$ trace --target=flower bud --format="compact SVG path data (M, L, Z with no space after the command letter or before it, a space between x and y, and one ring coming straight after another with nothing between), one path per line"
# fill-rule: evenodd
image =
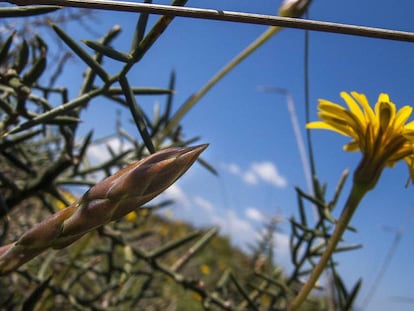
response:
M297 18L302 16L308 7L311 1L312 0L285 0L282 4L279 10L279 16L286 17L292 17Z
M23 234L18 241L0 247L0 275L13 271L26 262L30 260L49 248L59 249L68 246L90 231L109 222L120 218L142 205L146 203L165 190L184 174L208 145L207 144L193 147L171 148L162 150L124 168L115 174L98 183L87 191L79 200L70 206L52 215Z

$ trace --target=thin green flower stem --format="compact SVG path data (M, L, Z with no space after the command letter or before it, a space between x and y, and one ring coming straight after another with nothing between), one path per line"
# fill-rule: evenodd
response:
M227 64L213 77L196 93L191 96L180 108L175 114L170 121L167 126L164 133L167 135L171 133L175 127L186 114L207 92L218 82L227 74L246 58L256 50L267 41L280 30L283 28L281 27L269 27L265 32L247 47Z
M310 85L309 58L309 31L305 29L304 48L304 85L305 107L305 118L306 124L310 122L310 97L309 92ZM317 176L313 150L312 139L310 129L306 129L306 137L308 153L310 169L312 178L311 182L312 186L312 192L315 196L317 194L315 190L317 186L317 180L312 177ZM308 19L308 12L305 13L305 18Z
M344 209L338 221L334 231L328 242L327 246L318 263L314 268L309 278L298 294L291 303L288 310L293 311L299 310L300 307L308 295L315 285L320 276L328 264L331 257L349 224L353 215L364 195L371 189L355 182L354 183Z

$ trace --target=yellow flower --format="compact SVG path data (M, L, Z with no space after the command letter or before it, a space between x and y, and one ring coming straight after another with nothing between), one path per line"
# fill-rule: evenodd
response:
M350 137L354 140L344 146L345 151L356 151L360 150L363 154L363 158L354 176L354 180L364 185L370 189L375 185L384 167L387 166L393 167L398 160L404 160L408 165L411 180L414 184L414 121L406 123L410 117L413 109L411 106L405 106L397 111L395 104L391 102L388 95L384 93L380 94L374 110L371 107L365 95L355 92L347 93L341 91L341 95L348 107L347 109L335 103L323 99L319 100L319 111L318 115L322 121L312 122L307 125L307 128L316 128L332 130L344 135Z
M319 116L322 121L308 123L307 128L319 128L331 130L354 139L343 147L348 151L361 151L363 156L354 174L353 184L350 193L333 232L319 261L314 267L306 283L290 304L288 310L293 311L298 310L317 282L327 265L361 201L367 192L374 188L385 166L393 166L400 160L406 160L410 173L410 179L414 184L414 121L407 123L413 108L407 105L397 111L395 104L391 102L387 94L380 94L374 110L370 106L365 95L355 92L347 93L341 91L341 96L347 104L348 109L326 100L319 100Z
M211 270L209 266L205 264L203 264L200 266L200 270L203 275L209 275L211 272Z
M195 292L193 292L193 296L196 301L200 302L204 299L203 298L199 293Z
M69 202L69 206L71 204L77 200L77 197L71 193L71 192L64 189L59 189L60 191L61 196L68 202ZM57 198L52 198L51 201L52 205L58 210L62 210L66 208L68 205L66 204L61 200L55 199Z
M124 216L125 220L129 222L135 222L138 217L137 212L134 210L130 212Z

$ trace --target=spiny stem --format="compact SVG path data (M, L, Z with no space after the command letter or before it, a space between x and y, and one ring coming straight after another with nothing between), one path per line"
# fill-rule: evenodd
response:
M358 184L354 183L344 209L338 221L333 234L329 240L326 248L320 260L313 270L308 280L290 305L288 311L294 311L298 310L316 283L328 263L328 262L336 248L342 236L349 224L355 211L363 197L369 189Z

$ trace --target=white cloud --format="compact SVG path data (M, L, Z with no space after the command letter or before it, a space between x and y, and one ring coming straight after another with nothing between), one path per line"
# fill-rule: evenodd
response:
M118 137L109 137L104 143L96 144L91 145L88 149L88 155L92 163L96 162L100 163L101 162L107 161L112 157L108 150L107 145L116 152L122 152L132 147L132 144L129 142L125 142L121 141Z
M265 217L264 217L263 213L262 213L257 209L252 207L248 207L250 208L245 209L245 214L248 219L253 220L259 222L263 222L265 221Z
M258 183L258 179L256 174L253 173L255 172L249 171L245 172L242 177L244 178L243 179L246 183L251 184L253 185Z
M251 224L247 221L241 218L236 214L234 210L227 210L227 219L229 222L231 226L231 231L237 234L245 233L250 231L254 231Z
M276 233L275 234L275 245L276 253L280 253L278 254L282 257L289 256L290 252L290 235L278 232Z
M279 173L277 168L273 163L268 161L263 161L265 162L256 162L251 165L251 169L258 177L264 181L274 185L275 186L279 188L286 187L287 183L286 179Z
M285 177L280 174L275 164L269 161L263 161L261 162L253 162L250 166L248 170L242 171L238 165L234 163L226 164L223 165L224 169L234 175L241 177L243 181L249 184L254 185L258 184L260 181L263 182L268 183L278 188L282 188L287 185L287 181Z
M234 243L240 247L245 248L248 243L253 243L257 236L257 232L251 223L237 215L234 210L227 209L222 215L215 215L212 220L215 225L218 225L223 233L229 235Z
M179 204L178 205L187 209L191 206L191 203L189 198L179 185L178 187L177 183L174 183L168 188L160 195L160 198L164 200L173 200L175 204Z
M234 163L230 163L227 167L228 171L233 174L238 175L239 175L241 171L239 166L238 165Z
M161 195L161 199L172 199L178 204L174 210L175 217L187 221L189 221L197 226L219 226L221 234L228 235L233 243L242 249L248 251L247 246L256 243L260 234L263 234L265 228L260 226L266 221L265 215L259 210L253 207L245 208L244 214L240 214L236 211L232 209L223 208L216 206L213 202L198 195L192 196L185 193L177 184L174 184ZM289 236L283 233L276 232L274 238L276 259L282 262L287 268L289 261Z
M210 226L214 225L219 227L221 233L230 236L232 240L232 242L242 248L245 248L248 243L253 243L257 237L258 233L253 224L252 220L244 215L239 215L235 210L224 208L217 206L209 200L197 195L195 196L187 196L178 186L174 185L162 195L165 197L174 199L177 201L183 201L185 206L188 207L184 210L179 206L175 210L176 217L189 221L198 226ZM251 210L249 213L252 214Z
M293 265L291 261L290 246L290 237L288 234L284 233L276 232L274 236L274 257L277 263L279 264L287 271L291 270L293 267Z
M194 199L194 203L204 210L205 211L209 213L215 212L214 211L215 209L213 204L209 201L199 196L196 196Z

